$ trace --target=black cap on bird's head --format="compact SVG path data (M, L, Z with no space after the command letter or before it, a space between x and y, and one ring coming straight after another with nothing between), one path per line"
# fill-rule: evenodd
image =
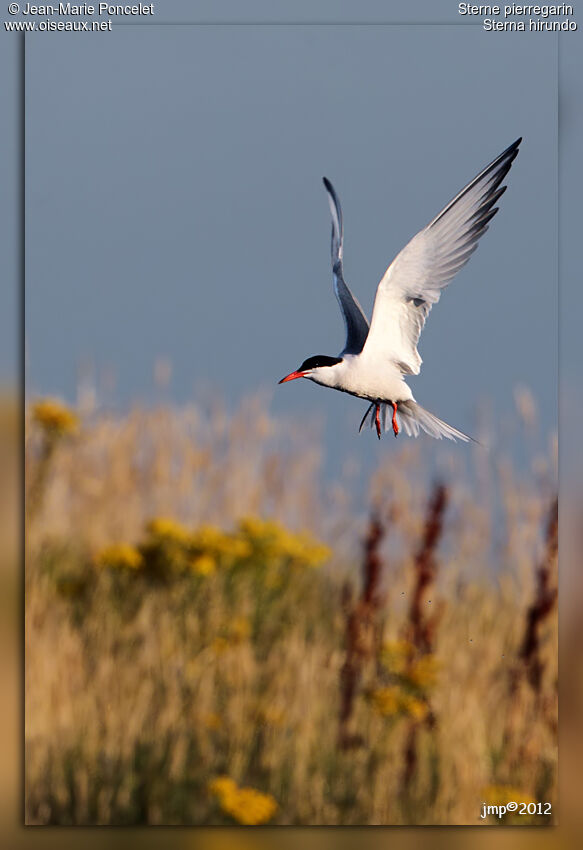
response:
M306 359L297 370L289 374L279 381L280 384L294 379L307 376L312 370L324 367L330 367L342 362L342 358L338 357L333 357L325 355L316 355Z

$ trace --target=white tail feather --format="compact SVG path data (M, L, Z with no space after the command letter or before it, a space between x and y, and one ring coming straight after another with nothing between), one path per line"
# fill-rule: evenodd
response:
M453 441L460 440L466 442L470 441L475 442L471 437L444 422L412 400L398 402L397 421L407 436L417 437L421 430L437 439L445 438ZM387 431L392 429L392 406L381 402L381 418L382 430ZM361 424L361 429L368 419L371 427L375 426L376 403L372 403L366 413ZM391 407L390 416L388 414L389 405Z

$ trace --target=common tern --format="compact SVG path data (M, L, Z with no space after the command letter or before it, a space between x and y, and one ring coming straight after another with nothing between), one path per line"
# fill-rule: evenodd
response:
M432 306L439 301L442 291L469 259L499 208L495 205L507 188L501 185L515 158L522 140L520 137L468 183L427 226L414 236L391 263L378 286L370 325L360 305L351 292L343 276L343 222L340 201L330 181L324 178L332 219L331 251L334 287L346 327L346 344L337 357L318 355L307 358L298 369L285 376L279 383L301 378L362 398L370 402L361 422L359 431L368 419L378 435L391 427L396 438L401 427L407 435L416 437L423 430L432 437L468 441L470 437L439 419L416 402L404 377L419 374L422 361L417 349L418 340Z

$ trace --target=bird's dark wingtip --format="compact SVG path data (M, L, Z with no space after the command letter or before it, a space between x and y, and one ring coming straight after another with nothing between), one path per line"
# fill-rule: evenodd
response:
M494 166L503 161L505 161L510 164L511 164L516 157L518 153L519 147L522 141L522 137L519 137L503 151L491 165Z

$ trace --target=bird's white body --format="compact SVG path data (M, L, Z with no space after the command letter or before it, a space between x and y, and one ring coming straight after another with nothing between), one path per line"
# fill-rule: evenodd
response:
M379 361L364 350L361 354L345 354L339 364L314 370L313 374L305 375L315 383L348 393L371 402L399 402L413 399L412 391L405 382L403 374L393 361Z
M287 375L280 383L302 377L324 386L354 395L370 402L360 427L370 416L370 424L376 426L378 437L388 427L387 410L392 407L391 424L396 437L399 432L399 421L407 435L417 436L421 430L437 438L459 439L467 441L469 437L441 420L416 403L405 376L419 374L422 361L417 348L418 340L432 306L439 301L442 291L469 259L498 209L495 205L506 189L501 184L518 152L519 138L484 169L424 228L411 239L389 266L378 286L370 326L362 309L343 278L343 227L340 203L332 185L324 177L332 218L332 264L335 290L345 322L347 335L345 347L337 358L320 355L307 359L298 370Z

